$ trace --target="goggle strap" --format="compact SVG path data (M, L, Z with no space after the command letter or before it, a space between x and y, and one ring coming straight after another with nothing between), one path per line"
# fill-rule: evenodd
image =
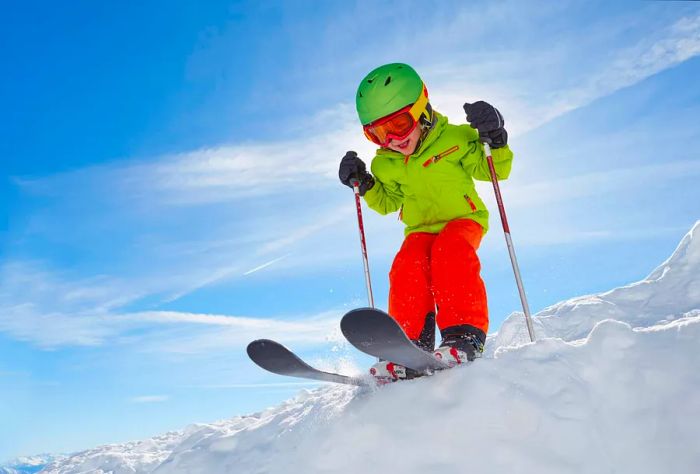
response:
M421 126L424 128L431 129L435 125L436 121L436 117L433 109L430 103L428 103L424 112L421 118Z
M418 122L425 111L428 104L428 96L427 89L425 85L423 85L423 89L421 93L416 101L409 110L409 112L414 119Z

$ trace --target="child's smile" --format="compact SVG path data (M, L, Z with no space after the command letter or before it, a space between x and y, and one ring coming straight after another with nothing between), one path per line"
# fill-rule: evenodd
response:
M404 155L410 155L414 152L419 139L421 134L421 127L417 126L411 134L405 139L401 141L393 140L393 138L387 146L390 150L396 151Z
M403 142L396 145L399 148L403 150L404 149L407 147L410 141L410 139L407 139L407 140Z

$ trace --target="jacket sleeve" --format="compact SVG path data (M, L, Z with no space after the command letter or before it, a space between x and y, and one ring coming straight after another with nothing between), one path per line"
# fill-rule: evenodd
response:
M391 179L385 171L380 159L375 158L372 162L371 168L375 181L374 186L364 194L364 198L368 206L380 214L385 215L396 211L402 206L404 197L399 184Z
M491 177L483 146L479 141L472 141L469 145L468 151L461 161L462 166L469 175L478 180L487 181L491 181ZM507 179L510 174L513 157L513 153L507 145L506 146L492 150L492 155L497 177L500 180Z

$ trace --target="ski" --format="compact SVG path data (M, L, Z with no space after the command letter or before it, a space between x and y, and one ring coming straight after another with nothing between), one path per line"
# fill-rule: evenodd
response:
M252 361L262 368L270 372L280 375L297 377L316 380L325 382L329 382L360 386L366 386L371 385L371 381L361 378L345 376L340 374L325 372L315 368L309 365L291 351L281 344L275 341L267 339L261 339L251 342L247 347L247 351L248 355Z
M348 341L359 350L367 354L392 362L396 363L420 372L427 373L448 368L447 364L414 344L406 335L400 326L388 313L372 308L360 308L349 312L341 319L341 330Z

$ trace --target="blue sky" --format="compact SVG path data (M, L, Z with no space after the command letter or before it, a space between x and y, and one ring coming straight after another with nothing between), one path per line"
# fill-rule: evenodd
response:
M700 117L700 5L692 2L487 2L360 2L230 2L155 2L132 7L118 2L11 5L3 13L0 40L5 59L0 64L0 216L0 459L31 453L68 451L153 435L169 429L263 409L311 385L266 374L247 361L244 345L256 337L275 337L323 367L358 370L369 362L344 346L336 326L342 313L366 302L352 196L335 178L339 158L350 148L369 160L373 149L360 130L352 107L356 85L366 72L383 62L408 61L424 76L434 105L455 123L463 123L462 102L484 99L498 106L505 116L516 158L512 177L501 186L533 311L569 297L605 290L643 278L670 254L699 216ZM480 253L489 295L493 331L520 306L496 213ZM385 307L388 268L403 235L396 218L364 212L376 300ZM477 189L493 208L494 202L488 182Z

